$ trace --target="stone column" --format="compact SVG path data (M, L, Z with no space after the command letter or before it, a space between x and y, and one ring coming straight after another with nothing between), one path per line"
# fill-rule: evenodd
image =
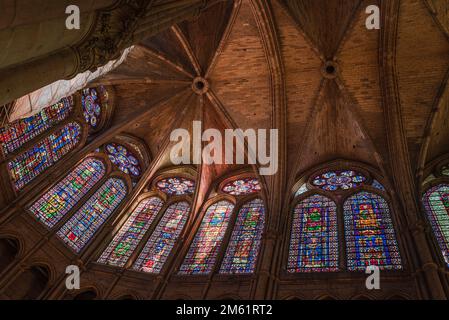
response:
M138 1L120 0L102 0L96 5L91 4L89 8L98 8L100 4L107 5L113 3L112 7L104 8L81 16L81 30L67 30L65 24L66 15L64 10L60 16L52 20L48 19L40 21L45 14L38 8L39 16L33 19L29 14L8 22L3 22L3 29L0 29L0 47L8 49L0 52L0 105L8 103L24 95L61 79L70 79L87 70L94 70L112 60L118 58L123 50L145 38L152 35L181 21L195 17L203 11L221 0L183 0L179 1L163 0L152 1L142 0ZM0 19L15 12L10 1L4 0L7 9ZM32 4L26 1L28 13ZM60 4L54 8L63 9L64 5ZM56 9L52 9L52 14L57 16ZM35 23L25 24L27 19ZM79 1L89 4L88 0Z

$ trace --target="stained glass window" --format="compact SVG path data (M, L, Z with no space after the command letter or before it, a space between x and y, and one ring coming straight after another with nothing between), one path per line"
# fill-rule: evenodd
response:
M295 197L305 193L309 191L306 183L304 183L298 190L295 195Z
M297 204L293 211L293 215L287 271L292 273L297 272L330 272L338 270L338 239L336 205L332 200L320 195L313 195Z
M57 103L44 109L37 114L28 118L15 121L14 123L6 125L5 127L0 128L0 139L1 149L5 155L18 149L26 143L45 131L67 118L73 108L73 100L71 96L63 99Z
M385 191L385 189L383 185L378 181L377 180L373 180L372 185L373 187L382 191Z
M128 149L121 145L115 143L111 143L106 146L106 151L111 162L115 164L121 171L127 174L131 174L131 175L136 177L140 176L141 172L141 168L140 167L139 162L133 153L131 153Z
M190 210L190 205L186 202L178 202L168 207L163 216L135 263L133 269L150 273L160 273L164 265L184 227Z
M237 196L242 195L246 195L258 192L261 190L261 187L258 179L254 178L244 178L246 179L241 179L230 182L225 185L222 189L222 191L228 194L234 195Z
M427 191L423 197L423 203L426 210L426 213L433 230L435 236L442 252L445 262L449 267L449 185L445 184L441 184L433 187Z
M75 214L60 229L57 234L64 242L76 252L79 253L90 240L106 220L119 205L125 197L127 193L127 188L123 179L111 178L105 182Z
M265 223L265 208L262 199L256 199L245 204L240 210L238 216L220 271L220 273L229 274L244 273L248 274L254 272L261 243L261 239Z
M170 178L163 179L157 182L157 188L161 191L169 195L183 195L192 194L195 190L195 185L194 181L186 178L178 177L172 177Z
M104 86L100 86L97 88L87 88L82 91L82 95L81 99L83 110L83 114L86 121L94 130L97 127L101 120L102 112L108 99L108 95L106 90Z
M72 172L35 202L29 209L37 219L50 228L54 227L66 213L70 211L80 200L104 175L106 170L105 166L100 160L92 158L87 158L72 171Z
M378 195L366 192L360 192L347 200L344 205L345 236L346 240L347 266L350 271L365 270L367 266L374 265L378 266L382 270L390 270L401 269L401 259L392 222L388 205L386 201Z
M207 274L211 272L214 267L219 250L231 216L234 206L232 203L225 201L220 201L210 206L207 210L197 233L192 243L181 267L179 273L182 274Z
M330 171L319 175L315 177L312 181L313 185L327 191L346 190L360 186L362 183L366 181L366 177L362 174L358 172L351 170L338 170L336 171Z
M16 190L20 190L45 170L53 165L65 155L72 150L73 150L80 140L81 136L81 127L76 123L69 123L61 129L45 138L33 147L17 157L7 164Z
M161 209L163 205L163 201L157 197L151 197L140 202L129 218L116 235L99 259L98 262L121 267L125 266L129 258L134 251Z

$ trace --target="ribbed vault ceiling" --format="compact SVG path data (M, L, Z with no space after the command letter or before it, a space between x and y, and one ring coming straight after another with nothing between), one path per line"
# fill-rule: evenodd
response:
M374 4L381 5L379 0L329 0L325 1L307 0L299 1L272 1L270 8L263 8L250 1L224 1L211 8L195 20L184 22L143 41L136 46L125 63L96 82L114 85L118 96L116 110L112 126L132 125L125 130L146 141L156 161L155 171L171 166L169 137L172 130L178 128L191 129L193 120L202 120L204 129L211 128L280 128L283 148L281 152L283 190L289 190L295 182L295 176L319 164L341 158L362 162L377 168L388 178L392 175L389 160L396 155L389 154L385 116L386 100L383 96L381 69L382 31L365 29L366 7ZM447 27L438 1L408 0L401 2L399 21L397 32L396 72L401 110L401 119L413 172L427 163L449 151L449 113L447 81L449 66L449 45ZM242 167L235 165L202 165L198 170L200 185L198 199L204 199L211 183L218 178ZM197 77L204 77L210 86L206 94L199 95L192 90L192 81ZM332 63L336 74L325 74L325 63ZM263 179L270 194L273 176Z

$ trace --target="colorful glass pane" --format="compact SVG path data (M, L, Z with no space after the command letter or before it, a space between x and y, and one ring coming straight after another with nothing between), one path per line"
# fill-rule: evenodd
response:
M105 166L100 160L92 158L87 158L68 175L36 201L29 209L37 219L45 225L50 228L54 227L80 200L104 175L106 170Z
M67 118L73 108L73 100L71 96L63 99L57 103L44 109L37 114L28 118L19 120L0 128L0 141L1 149L5 155L18 149L26 143L60 122Z
M184 178L180 177L173 177L164 179L158 181L156 185L159 190L169 195L186 195L194 193L195 189L195 182L189 179Z
M45 138L31 148L8 163L8 169L10 173L16 190L20 190L45 170L53 165L65 155L72 150L73 150L80 140L81 136L81 127L76 123L69 123L66 126Z
M309 191L306 183L304 183L298 190L295 195L295 197L305 193Z
M214 267L219 250L231 216L234 206L232 203L225 201L221 201L212 205L208 208L197 233L184 260L179 272L181 274L207 274L211 272Z
M366 181L366 177L362 174L358 172L351 170L340 170L336 171L330 171L319 175L312 179L312 184L315 186L328 191L347 190L358 187Z
M427 191L423 197L423 202L428 219L431 225L443 256L446 263L449 267L449 185L445 184L441 184L433 187Z
M347 266L350 271L364 271L369 265L376 265L382 270L396 270L402 268L400 255L393 226L390 215L390 211L387 202L381 197L375 194L365 192L361 192L347 199L344 205L345 236L346 240Z
M133 153L131 153L128 149L121 145L115 143L111 143L106 146L106 151L111 162L115 164L121 171L127 174L131 174L131 175L136 177L140 176L141 172L141 168L140 167L139 162Z
M120 267L124 267L131 255L134 251L161 209L163 205L163 201L157 197L152 197L141 201L111 242L99 259L98 262Z
M265 208L262 199L256 199L245 204L240 210L238 216L220 271L220 273L229 274L253 273L255 269L256 263L260 248L262 235L265 223Z
M114 178L109 178L90 198L61 228L57 233L60 238L77 253L81 251L107 219L118 206L125 197L127 193L127 187L122 179Z
M237 196L251 194L259 192L261 190L261 186L258 179L254 178L244 178L246 179L241 179L230 182L225 185L222 189L223 192L229 194Z
M108 99L108 95L106 90L103 85L96 88L87 88L82 91L81 101L83 109L83 114L86 121L91 127L95 129L101 121L102 110Z
M301 272L329 272L338 271L338 239L336 205L332 200L320 195L314 195L297 204L293 211L293 215L289 253L287 269L290 273Z
M385 191L385 189L383 185L378 181L377 180L373 180L372 185L373 187L382 191Z
M190 205L186 202L178 202L168 207L163 216L135 263L133 269L138 271L142 271L150 273L160 273L167 259L183 229L187 219L190 209Z

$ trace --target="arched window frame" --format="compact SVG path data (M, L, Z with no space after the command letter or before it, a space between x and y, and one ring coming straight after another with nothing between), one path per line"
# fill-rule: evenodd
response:
M111 221L114 221L122 212L128 201L129 196L132 191L132 183L129 176L120 171L114 171L108 175L105 175L98 185L98 188L93 188L87 197L74 208L54 227L54 236L52 239L57 246L61 246L68 250L72 255L82 257L90 253L95 252L100 242L105 236L104 232L109 232ZM82 249L78 253L73 249L60 238L57 236L57 232L78 212L78 210L84 206L90 198L93 195L111 178L122 179L127 189L124 197L121 201L94 233L87 241Z
M9 232L7 233L1 233L0 235L0 239L8 239L16 243L17 245L17 252L13 260L9 263L4 270L0 270L0 275L6 275L10 270L14 269L14 266L22 259L25 254L25 242L21 235Z
M220 195L208 200L204 202L199 213L193 222L191 226L190 232L186 235L187 237L181 251L179 253L182 258L180 258L176 267L175 271L178 277L205 277L218 272L219 267L217 267L221 262L223 254L223 249L226 238L227 239L231 225L235 219L236 201L233 196L225 195ZM229 217L228 225L223 237L217 254L215 263L212 269L211 273L207 274L196 275L192 274L183 274L179 273L181 267L199 230L206 215L208 209L213 205L222 201L226 201L233 205L234 207Z
M132 268L146 244L150 238L169 207L179 202L187 202L190 206L190 210L187 215L187 220L178 238L180 240L185 238L190 229L193 218L192 212L193 200L196 196L196 185L194 194L178 195L168 195L156 188L156 182L168 177L177 176L184 177L195 181L197 173L189 166L177 166L157 172L151 182L143 188L142 193L134 198L129 200L124 208L119 212L115 213L109 228L117 231L105 235L103 244L97 248L94 255L96 258L94 263L100 268L104 268L110 270L125 269L129 272L138 274L143 277L150 278L158 277L163 274L167 273L171 269L173 261L177 258L184 241L177 241L171 251L160 273L156 274L147 273L142 271L137 271ZM153 197L158 197L164 201L164 203L158 214L131 255L123 268L103 264L96 262L120 229L126 222L129 217L141 201Z
M342 264L345 252L342 249L341 243L342 231L340 227L343 221L341 216L339 212L338 198L333 194L329 192L319 189L310 190L295 197L291 203L289 213L287 227L286 232L286 237L287 241L285 242L286 246L283 251L283 259L286 263L283 269L283 273L291 275L306 274L330 274L342 271ZM337 227L338 259L338 271L329 272L325 271L321 272L303 272L291 273L287 271L288 260L290 253L290 244L292 239L293 215L295 209L298 204L316 195L322 196L330 200L335 204L336 210Z
M98 257L95 259L95 263L108 266L114 268L130 268L148 240L157 225L162 218L165 211L169 206L167 206L167 197L164 197L164 195L154 191L150 192L144 193L139 196L127 206L126 212L127 213L117 217L117 221L113 221L116 231L112 234L104 241L104 245L100 248ZM107 264L102 263L98 261L115 237L124 226L128 220L141 203L146 200L151 198L159 198L162 202L162 206L154 218L152 222L144 233L142 238L139 242L134 250L130 255L127 261L123 267L119 267ZM170 201L172 204L174 203Z
M192 207L193 199L187 195L182 195L180 196L173 196L168 198L165 202L158 215L133 253L125 267L133 272L146 275L146 277L156 277L168 273L172 266L173 261L177 259L179 252L183 245L184 240L187 236L190 228L189 221L192 217ZM142 271L137 271L132 268L141 253L155 231L158 225L163 218L168 208L180 202L187 202L191 208L187 214L187 219L171 251L163 265L159 273L149 273ZM154 193L152 193L154 197Z
M430 243L433 248L432 255L442 268L449 270L449 266L446 262L442 253L440 245L437 240L433 230L433 227L430 222L428 218L427 211L423 201L423 198L428 191L433 188L440 185L449 185L449 176L444 175L442 171L444 167L449 165L449 154L443 156L439 158L435 161L430 163L423 171L425 174L422 178L425 182L425 178L432 174L435 176L430 182L424 183L421 180L420 196L420 205L422 217L426 224L426 228L425 231L428 237Z
M268 223L269 215L263 182L253 173L246 170L240 170L231 173L219 179L211 185L207 193L211 197L203 203L199 212L192 225L189 233L181 252L179 252L180 258L177 262L175 269L177 277L188 279L194 277L202 278L213 275L218 278L238 277L241 278L250 278L259 271L261 260L265 247L265 237ZM220 274L220 269L222 264L235 226L237 221L239 212L245 204L256 199L262 199L265 209L265 224L261 239L261 244L259 249L258 256L253 273L249 274L242 273L238 274ZM229 219L229 223L222 239L215 263L211 272L207 274L196 275L190 274L179 274L180 267L183 263L186 256L200 227L207 211L210 206L221 201L227 201L235 205ZM258 178L261 185L261 190L255 193L237 196L228 194L222 191L223 186L232 181L239 180L243 178Z
M351 197L363 191L378 195L384 199L388 206L398 247L401 256L402 270L388 270L388 274L393 275L407 270L409 258L406 249L403 245L405 241L398 216L398 207L388 193L389 188L382 176L372 169L353 162L341 161L320 166L319 168L310 170L298 177L290 196L287 226L284 245L282 251L282 262L281 275L288 279L292 279L304 277L311 277L319 279L331 277L337 277L341 273L354 274L361 273L356 271L349 271L347 267L346 242L344 224L344 203ZM334 272L288 273L287 268L291 235L291 231L293 220L293 212L297 204L315 194L324 196L334 201L337 207L338 238L339 256L339 271ZM358 171L366 175L367 179L364 183L354 188L347 190L327 191L313 185L309 182L318 174L335 170L346 170L346 169ZM297 196L296 193L304 183L307 183L308 191ZM381 190L371 185L374 180L378 181L384 186L385 190Z
M113 169L111 163L105 154L101 153L89 153L75 164L71 169L66 172L62 173L58 176L58 180L48 185L39 192L39 194L27 200L26 206L26 210L30 215L35 222L36 220L36 225L39 230L44 233L48 232L52 230L57 230L92 196L100 186L102 186L106 181L113 173ZM40 199L41 197L58 184L78 166L88 158L93 158L99 160L104 164L105 168L105 173L101 179L82 197L80 199L53 227L49 229L44 224L40 223L28 209L31 205Z
M57 181L43 189L41 192L30 201L28 203L26 209L30 214L33 218L37 220L33 213L30 209L30 207L48 192L55 187L60 183L77 168L81 164L88 159L94 159L99 161L103 164L105 168L105 172L101 178L87 191L85 195L80 198L77 202L52 228L48 228L45 224L41 223L39 225L43 226L47 230L51 230L57 227L60 223L68 215L73 214L75 208L79 208L83 203L89 199L92 194L106 181L105 179L111 174L112 170L111 164L109 160L104 154L98 153L94 153L88 155L81 160L72 167L68 172L61 175Z
M371 186L363 186L353 189L343 198L339 204L339 208L341 213L343 230L344 228L344 206L346 202L352 197L360 193L365 192L376 195L382 198L388 206L390 218L392 222L392 226L394 234L401 261L401 269L397 270L386 270L382 272L387 272L391 274L399 273L406 269L406 262L405 253L406 251L402 244L403 243L400 230L400 226L398 218L395 213L396 211L392 204L391 199L386 192ZM364 273L364 271L349 271L347 266L347 262L346 243L345 233L343 233L341 239L344 243L344 259L345 271L353 273L362 272Z

